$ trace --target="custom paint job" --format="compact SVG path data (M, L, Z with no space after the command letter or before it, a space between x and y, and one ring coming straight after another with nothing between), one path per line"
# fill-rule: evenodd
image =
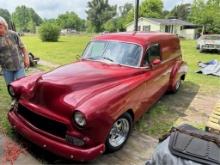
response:
M105 142L109 132L115 120L126 112L130 113L135 122L168 90L174 90L177 80L184 79L188 68L182 58L179 43L179 39L173 35L162 33L117 33L115 34L108 34L96 37L92 40L105 41L112 41L134 43L139 45L143 48L142 55L143 58L151 44L160 43L161 60L157 64L144 67L142 61L138 67L132 67L98 61L82 59L78 61L58 68L48 73L40 73L29 76L16 81L11 84L15 92L17 101L12 107L8 115L9 120L14 129L34 143L54 153L73 160L86 161L94 159L105 151ZM72 119L74 111L79 111L83 113L86 119L86 124L85 128L80 128L76 126ZM66 136L74 137L80 139L84 142L83 146L75 146L66 141ZM59 123L61 129L54 132L50 132L53 127L49 124L54 122ZM36 115L38 120L46 121L45 128L34 120L29 117ZM19 112L19 108L23 107L28 113L32 113L28 117ZM64 133L61 131L65 126ZM60 135L55 134L60 131Z

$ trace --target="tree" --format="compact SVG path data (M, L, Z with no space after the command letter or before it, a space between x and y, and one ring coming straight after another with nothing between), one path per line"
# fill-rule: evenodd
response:
M163 18L169 18L170 12L171 11L165 10L164 10L162 14L163 16Z
M31 8L28 8L31 19L31 21L33 21L35 25L36 23L36 26L38 26L43 22L41 17Z
M160 0L145 0L141 3L140 10L140 16L144 17L155 18L162 18L163 8L163 2Z
M20 6L16 7L16 8L14 13L12 13L12 17L15 24L17 30L27 32L28 30L28 24L31 19L30 16L28 8L25 6Z
M29 32L34 32L36 31L32 31L37 28L35 27L37 26L39 26L42 22L42 20L38 14L31 8L27 8L26 6L22 5L23 6L18 6L12 14L12 18L18 31ZM36 26L34 27L32 26Z
M114 6L110 6L108 2L108 0L93 0L88 2L88 8L89 8L86 12L88 16L87 19L90 27L88 28L91 29L95 32L100 32L104 30L104 23L105 23L116 15L116 11L117 7L116 5Z
M129 3L126 3L124 6L120 6L119 9L119 17L115 20L116 22L117 30L121 31L125 31L126 29L126 25L132 21L134 17L134 8L133 4Z
M29 32L34 33L36 32L36 23L32 20L28 22L28 24L27 29L28 27Z
M11 26L11 16L8 10L4 9L1 9L0 7L0 16L4 18L7 22L9 26L10 29Z
M74 29L78 31L81 29L84 23L79 17L76 13L72 12L67 12L64 14L59 15L57 20L58 26L59 24L61 28L69 28Z
M123 17L126 17L129 12L129 11L133 9L133 4L131 3L125 3L124 6L119 6L120 15Z
M201 25L202 25L205 27L205 31L207 32L218 33L220 32L220 5L219 0L208 0L207 2L204 0L194 0L194 3L193 1L191 12L189 16L189 20L196 24Z
M115 19L111 19L104 24L104 29L109 32L113 32L117 31L118 27L117 22L118 24L116 17Z
M188 17L191 11L191 4L187 3L185 4L183 4L175 6L167 16L168 18L170 17L178 19L187 20Z

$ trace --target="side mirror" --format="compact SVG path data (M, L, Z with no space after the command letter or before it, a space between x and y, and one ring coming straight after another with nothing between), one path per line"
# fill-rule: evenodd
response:
M159 65L161 62L161 60L159 59L154 59L152 63L154 65Z

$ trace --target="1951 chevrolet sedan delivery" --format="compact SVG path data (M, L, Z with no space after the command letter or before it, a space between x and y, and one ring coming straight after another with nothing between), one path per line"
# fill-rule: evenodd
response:
M11 96L16 100L8 114L8 118L13 128L22 135L34 143L54 153L67 158L80 161L86 161L91 160L106 151L111 152L118 150L124 145L131 131L133 123L139 119L166 91L171 91L176 92L184 79L188 68L182 59L180 47L178 38L174 35L163 33L123 33L107 34L96 37L89 43L79 61L60 67L47 73L39 73L23 78L12 83L8 86L8 90Z

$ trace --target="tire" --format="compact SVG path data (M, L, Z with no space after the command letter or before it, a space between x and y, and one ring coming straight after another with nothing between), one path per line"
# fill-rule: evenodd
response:
M115 121L110 131L105 143L106 147L106 152L109 153L114 152L122 148L123 146L126 142L131 132L132 127L133 123L131 115L129 113L125 113Z
M175 93L180 89L182 82L182 80L180 79L178 79L175 84L173 88L172 92Z
M199 50L200 53L203 53L204 51L203 47L202 49L201 47Z

